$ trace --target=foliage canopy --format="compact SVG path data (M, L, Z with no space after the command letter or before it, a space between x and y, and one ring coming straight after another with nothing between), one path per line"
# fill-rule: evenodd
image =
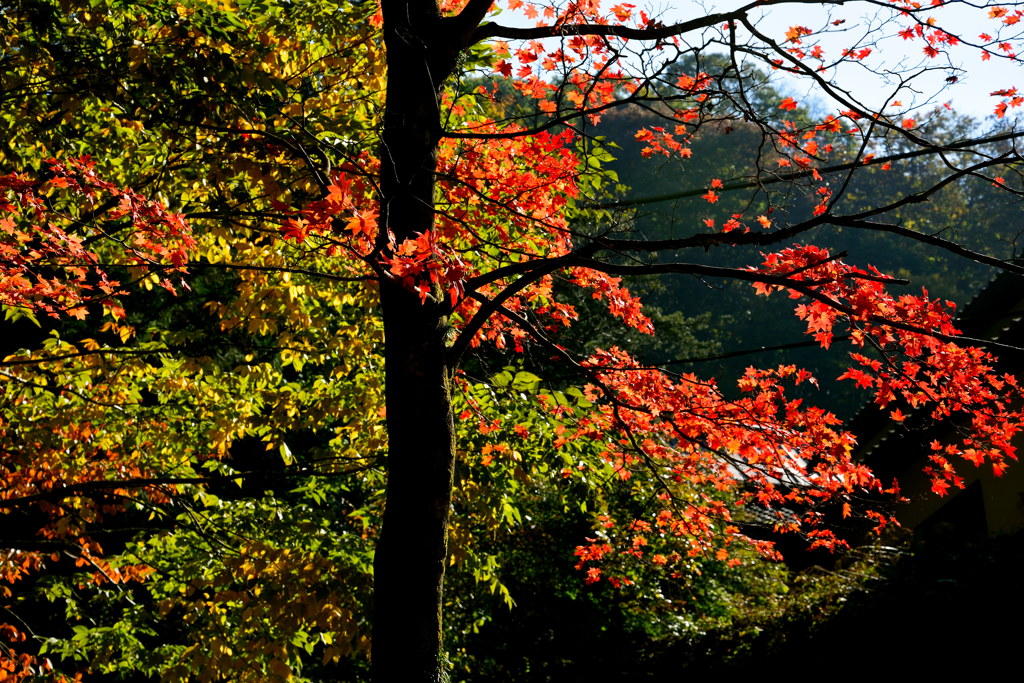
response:
M898 424L956 421L960 432L931 446L927 472L940 495L961 485L958 461L1002 471L1015 456L1021 389L988 352L959 338L948 302L890 291L905 281L809 241L834 228L928 244L985 265L1021 271L1015 263L937 232L913 209L952 186L982 199L1021 191L1014 131L967 142L911 100L919 73L949 69L958 47L1014 63L1018 9L994 4L981 12L994 28L977 38L943 25L942 5L870 2L866 31L847 30L849 3L827 3L819 25L761 29L760 14L786 2L755 3L668 24L631 5L505 3L530 21L507 25L491 0L347 2L0 2L3 104L0 110L0 302L19 341L4 350L0 444L4 454L2 510L11 523L0 569L8 615L1 668L8 679L133 673L168 680L317 680L351 674L371 648L374 680L438 680L443 674L441 610L456 613L455 646L491 609L467 590L443 592L446 567L456 567L455 586L482 585L512 604L501 565L532 562L507 549L525 534L573 535L581 582L635 590L636 604L674 610L661 587L693 581L711 561L740 566L778 553L759 525L803 535L814 548L844 545L831 522L864 515L879 530L893 521L872 499L897 493L853 457L856 436L806 396L819 379L791 363L748 369L733 383L663 368L642 341L659 323L687 330L698 324L643 306L625 282L665 275L742 283L758 294L791 297L807 334L822 348L851 345L842 379L862 389ZM628 107L644 114L631 136L645 158L673 160L688 170L675 220L647 227L615 186L612 146L601 129ZM893 79L882 109L859 103L841 83L844 64ZM925 62L896 76L877 57L893 25L897 36L920 46ZM765 84L778 72L802 78L829 102L810 108ZM997 116L1024 102L1010 85L995 93ZM681 356L713 352L695 341L668 347ZM38 609L41 600L62 606L65 619Z

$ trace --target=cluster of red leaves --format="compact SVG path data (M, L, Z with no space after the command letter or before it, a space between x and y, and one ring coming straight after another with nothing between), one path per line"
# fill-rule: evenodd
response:
M116 287L96 265L96 256L83 247L81 237L67 233L60 224L47 220L48 211L44 198L38 194L41 182L16 174L0 176L0 232L0 303L5 306L40 311L53 316L65 311L76 316L84 315L83 301L95 290L105 299L115 295ZM53 180L53 186L67 185L67 181L59 177ZM94 272L95 282L88 282Z
M465 296L464 282L471 272L471 266L456 253L442 247L437 238L438 231L432 230L420 234L391 247L386 255L381 258L381 262L387 269L390 276L400 281L408 288L416 292L423 302L438 289L447 293L451 306L456 306Z
M642 157L650 157L658 154L666 156L676 155L680 158L686 159L692 157L692 149L687 145L692 136L686 126L678 124L671 132L660 126L640 129L634 136L637 141L646 144L641 151Z
M40 312L53 316L65 314L83 318L88 302L99 301L117 317L121 312L112 299L119 291L119 284L110 278L101 266L99 256L84 245L86 237L99 235L121 244L125 258L121 266L161 266L163 270L176 270L182 267L194 242L182 217L167 210L162 204L142 197L133 191L118 188L98 177L89 157L48 161L47 180L34 179L18 174L0 175L0 305ZM74 214L57 212L52 207L55 194L69 196L74 205ZM99 219L108 225L123 221L131 226L130 232L113 227L105 230L98 225ZM71 230L84 224L90 233L78 234ZM160 283L173 292L173 285L164 277ZM86 217L91 211L99 213L91 223Z
M978 466L988 462L997 476L1003 473L1009 460L1016 460L1012 438L1024 428L1024 417L1019 404L1024 395L1014 376L994 370L994 357L977 347L962 346L954 340L958 332L952 323L953 303L931 300L926 294L893 296L885 290L886 278L873 268L859 269L832 258L826 250L802 245L768 256L758 272L795 282L789 290L790 297L812 299L797 306L797 315L807 323L807 331L827 349L840 323L855 347L871 354L857 352L850 355L859 367L850 368L840 379L850 379L873 392L875 402L883 408L896 404L890 415L897 421L905 420L905 411L926 411L934 421L958 421L971 424L952 444L932 443L932 465L926 471L937 494L964 485L947 458L956 456ZM759 284L758 291L767 294L781 287Z
M438 161L442 178L455 179L443 182L442 214L436 231L450 253L437 256L451 264L458 255L460 270L449 270L467 278L530 260L567 256L573 245L566 209L580 195L576 183L584 164L573 148L574 136L568 131L485 140L473 139L454 140L442 146ZM553 278L545 275L504 299L503 308L517 315L533 314L542 327L549 329L570 324L578 316L573 306L555 299ZM567 270L567 279L575 285L590 290L594 298L607 302L610 311L629 325L646 332L652 331L649 320L642 314L639 301L629 293L618 278L578 266ZM450 275L445 282L455 307L456 322L470 321L484 303L515 285L516 277L497 278L481 284L471 293L457 288ZM507 316L491 316L474 337L473 345L489 340L503 349L510 338L518 349L527 333ZM474 132L498 132L494 123L486 122L473 127ZM507 125L500 130L505 133L517 130Z
M569 255L573 245L567 214L571 202L580 196L576 180L586 167L574 148L575 139L572 131L514 135L522 129L481 119L469 129L475 135L506 134L497 138L451 138L443 141L437 155L441 191L435 228L398 243L391 233L384 235L384 248L380 248L378 210L366 169L375 169L378 163L366 155L359 175L353 167L334 174L327 197L291 214L282 227L285 236L300 242L312 236L324 243L327 254L347 254L354 273L369 277L374 271L399 280L423 300L438 293L449 302L456 326L470 322L486 302L503 293L502 308L518 316L529 315L541 327L548 330L569 325L578 316L574 307L555 298L553 278L549 275L532 280L509 297L506 290L515 284L518 275L491 278L467 287L474 278L531 260ZM647 333L654 331L639 302L615 277L585 268L569 268L566 277L574 285L590 290L595 299L606 301L611 313L633 327ZM509 316L492 315L475 331L473 346L489 340L500 348L520 348L528 333ZM455 116L461 112L458 103L448 102Z
M646 145L641 151L641 156L648 157L658 154L668 156L674 155L684 159L692 158L692 150L688 145L692 139L692 131L687 125L699 122L701 115L701 104L708 100L707 90L713 85L713 81L707 73L699 72L693 76L683 73L677 79L675 84L679 93L693 99L691 105L678 108L673 112L673 117L683 123L673 127L671 131L662 126L655 126L639 130L635 135L636 140Z
M602 9L600 0L574 0L565 4L564 8L558 8L552 4L519 0L507 0L506 5L509 10L521 11L527 18L537 20L537 24L580 24L589 23L601 25L613 23L624 24L631 23L640 27L650 27L656 22L644 11L635 12L636 5L628 3L615 4L607 10Z
M937 58L944 49L957 46L961 41L958 37L932 25L921 23L916 23L900 31L899 35L905 40L917 39L924 42L923 51L928 58Z
M283 221L282 232L286 238L301 242L313 235L325 241L325 253L330 256L341 254L354 256L356 262L371 255L377 238L379 210L374 195L373 182L369 179L379 171L379 162L367 153L362 153L354 164L346 165L334 173L327 188L327 196L298 210L278 204L275 208L290 216Z
M512 51L504 41L498 41L495 46L496 55L503 57L493 67L496 72L510 78L514 75L513 86L523 95L537 101L540 109L546 113L554 113L559 107L556 100L561 99L565 105L578 109L595 109L614 100L616 96L616 88L629 82L620 71L612 68L606 42L595 36L575 36L566 40L562 46L548 50L541 41L532 41ZM561 72L565 79L556 84L550 78L551 72ZM594 78L593 73L601 73L601 78Z
M194 242L187 222L161 204L99 178L89 157L47 161L47 178L35 180L16 173L0 177L0 306L53 316L85 317L88 304L98 303L116 320L125 314L114 298L122 292L121 285L105 272L110 265L161 272L160 284L173 292L174 287L165 275L182 271ZM87 536L87 527L122 508L121 502L132 493L126 489L111 489L105 492L105 502L74 489L113 478L126 480L151 474L139 467L136 458L94 443L94 427L88 420L15 423L0 419L0 448L6 468L0 498L0 515L30 504L49 520L38 532L47 541L57 541L98 583L142 580L150 569L136 566L115 567L102 558L102 548ZM8 643L0 660L0 680L27 680L47 675L58 681L72 680L52 673L48 660L17 653L14 646L26 638L18 628L0 624L0 634ZM45 563L63 561L58 553L11 549L0 560L0 584L9 584L39 570ZM104 382L95 382L89 387L94 401L104 398ZM32 391L17 395L10 408L35 400ZM24 381L16 365L6 374L10 382ZM85 246L103 237L103 251ZM0 598L12 595L7 585L0 585ZM154 491L149 500L159 503L160 495Z
M70 677L60 674L54 674L51 662L45 658L39 658L23 653L19 653L8 646L5 653L0 658L0 683L9 682L39 680L45 677L54 683L74 683L82 681L82 677L80 673ZM0 640L13 645L25 641L26 637L25 633L8 624L0 624ZM0 597L8 597L1 593Z
M1024 104L1024 95L1019 94L1018 88L1010 88L997 90L990 93L993 96L997 96L1005 99L996 105L995 112L997 118L1004 118L1008 108L1015 108Z
M657 369L643 367L622 350L612 349L595 353L586 364L595 374L587 396L602 403L601 412L582 421L575 436L607 440L604 456L623 480L642 472L660 482L656 498L661 506L643 543L631 542L625 553L637 557L671 539L671 546L685 548L688 556L709 555L728 558L728 545L742 538L766 555L775 556L771 545L742 537L736 525L735 512L748 504L772 512L780 529L795 531L803 524L815 533L815 546L829 546L838 542L827 530L814 528L819 520L815 508L822 503L883 489L880 483L865 466L852 461L853 436L839 428L839 420L832 414L787 396L787 386L814 380L809 373L788 365L769 370L749 369L739 383L742 395L730 401L712 380L702 380L691 374L673 376ZM577 551L582 563L598 559L593 549ZM646 522L634 518L626 527L634 532ZM807 509L801 521L791 509Z
M559 111L589 111L591 121L599 120L599 108L615 100L623 90L631 91L637 87L636 80L625 75L620 60L622 55L605 36L587 34L567 36L556 44L533 40L511 48L507 41L495 41L492 46L498 59L493 67L496 72L512 80L512 85L523 95L536 100L541 111L548 113ZM509 9L521 12L539 26L606 25L623 25L643 29L657 28L662 25L656 18L628 3L620 3L605 9L599 0L571 1L558 8L554 3L534 3L521 0L509 0L506 4ZM679 39L665 39L665 43L675 42ZM559 74L559 79L552 79L551 74Z
M686 554L729 558L728 545L742 538L736 518L755 508L773 513L777 530L804 533L815 547L832 547L842 542L820 524L822 503L839 504L849 516L853 499L871 494L890 493L865 465L852 459L855 440L834 415L787 396L787 387L815 381L810 373L790 365L766 370L749 369L739 383L742 396L728 400L714 383L689 374L672 376L658 369L642 367L624 351L599 351L585 363L595 380L587 397L601 404L600 412L582 420L572 438L603 439L607 445L603 456L623 480L642 472L657 483L659 508L650 523L637 518L620 523L609 518L603 526L622 528L625 539L616 544L606 532L577 549L578 567L587 571L587 581L597 581L612 557L648 557L653 564L671 566ZM858 351L850 354L856 365L841 376L872 392L876 403L901 423L912 413L924 421L960 425L947 442L933 441L926 471L938 495L964 485L951 458L979 466L987 463L998 476L1016 456L1012 440L1024 427L1023 392L1014 377L993 370L994 358L978 348L957 344L951 303L932 301L926 294L893 296L886 291L887 278L874 269L850 267L816 246L798 246L768 255L756 271L774 282L754 285L762 295L785 289L799 302L795 313L807 323L807 332L827 348L838 331L847 334ZM895 520L877 511L867 511L878 529ZM774 554L770 544L753 542L764 555ZM625 577L613 575L608 578L621 584Z

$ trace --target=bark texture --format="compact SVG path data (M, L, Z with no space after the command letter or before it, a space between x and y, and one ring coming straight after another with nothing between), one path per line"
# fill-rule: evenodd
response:
M455 450L450 388L452 373L446 362L448 323L442 296L424 300L401 283L385 279L380 286L385 338L387 431L389 435L387 496L381 534L376 548L372 654L373 680L378 683L440 682L444 676L441 612ZM453 65L457 47L445 38L445 23L432 0L385 0L383 7L388 70L388 82L381 152L381 246L385 245L390 230L396 244L433 228L436 152L440 134L438 94Z

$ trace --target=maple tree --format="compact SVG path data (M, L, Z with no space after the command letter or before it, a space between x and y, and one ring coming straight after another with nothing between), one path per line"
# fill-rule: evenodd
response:
M349 5L284 13L270 3L249 3L264 18L250 26L220 3L157 3L140 15L128 4L76 9L61 27L79 53L103 55L130 85L105 93L103 77L83 88L66 43L51 38L48 52L13 46L14 83L47 93L50 103L24 97L11 140L27 141L24 154L4 153L10 167L79 150L111 133L140 147L137 159L98 159L110 174L82 183L90 161L57 161L34 177L6 175L5 307L38 316L82 313L92 300L106 309L108 341L70 344L59 339L15 359L21 387L49 398L8 419L8 452L33 456L4 489L9 510L47 508L43 532L79 542L74 555L100 586L173 573L174 560L203 570L191 584L179 577L148 589L161 610L201 604L191 641L151 670L172 678L202 667L210 678L236 676L257 655L256 679L292 676L292 649L325 645L324 662L368 645L354 618L368 582L367 548L374 533L372 666L375 680L441 680L444 570L452 561L469 564L477 579L497 586L490 555L473 555L473 524L493 529L521 518L515 482L541 475L556 480L617 479L642 505L598 508L593 538L574 550L585 581L629 584L633 565L679 575L697 557L736 563L748 547L774 557L772 543L743 534L744 508L765 508L781 529L805 534L815 546L839 543L822 521L824 505L855 515L859 499L889 488L851 458L855 437L799 393L818 379L792 365L746 371L736 386L645 365L616 345L575 355L562 340L583 307L565 290L580 289L638 335L655 328L622 277L667 274L745 281L760 295L791 295L810 335L824 347L853 344L853 365L841 378L862 387L897 422L913 411L969 423L956 442L935 444L929 473L939 494L958 485L957 459L1002 470L1014 457L1020 388L982 349L959 343L949 306L923 295L891 294L900 281L805 241L826 226L885 231L935 244L990 265L1018 268L900 224L899 211L966 177L1017 190L1013 150L935 143L910 99L911 74L903 74L882 107L859 103L841 84L843 63L875 69L884 29L844 34L850 2L814 25L760 30L760 15L786 2L754 3L670 25L632 5L506 3L535 26L503 25L490 0L444 3L385 0L376 16ZM709 176L676 233L652 240L631 232L629 215L600 205L609 151L592 134L604 112L627 103L647 106L665 121L635 132L648 157L671 156L699 166L692 139L740 124L760 138L759 154L735 178ZM247 438L293 459L288 441L306 430L330 432L330 444L303 454L312 479L296 487L300 507L324 503L323 477L347 475L332 511L260 530L259 516L279 514L278 497L233 505L210 485L248 477L236 456ZM205 520L235 527L243 548L225 562L212 562L201 527L139 539L111 565L86 529L126 505L165 506L185 494L207 507ZM241 333L242 358L185 352L213 337L137 310L144 339L120 317L122 286L100 266L109 258L132 279L179 290L183 267L222 331ZM961 35L943 23L943 5L864 3L899 25L898 40L920 44L926 73L957 48L1015 61L1013 32L1021 12L1005 5L984 8L993 28L982 37ZM874 146L881 132L942 160L948 172L930 186L866 207L847 202L851 179L872 165L898 174L900 161ZM800 111L796 94L772 102L754 94L772 73L802 77L833 102L822 116ZM100 190L118 200L87 217L68 207L65 227L47 218L46 185L86 194ZM306 615L253 599L277 578L286 586L321 586ZM85 634L77 645L111 668L146 616L127 607L116 647ZM23 448L19 424L46 428L87 404L96 413ZM23 550L5 561L8 582L43 568L49 553ZM386 499L378 522L380 480L369 461L386 446ZM192 226L160 206L123 187L175 199ZM552 362L578 377L577 388L541 380ZM1010 84L995 93L997 116L1022 103ZM184 65L168 96L150 75ZM24 678L43 665L9 656L4 665ZM229 286L198 276L219 268L237 274ZM102 224L131 217L137 240ZM313 633L344 634L343 646L312 642ZM76 470L46 483L54 463ZM39 13L25 22L38 33L48 20ZM60 408L54 422L38 422L38 412ZM373 37L379 27L385 48L386 70ZM199 410L178 410L193 396L203 397ZM335 541L317 540L317 525L329 527ZM869 508L864 512L882 527L889 517ZM512 368L487 367L488 354ZM359 19L346 26L330 10ZM318 470L319 450L334 464ZM527 402L502 409L510 395Z
M880 218L929 195L957 177L978 176L1017 157L969 150L962 158L948 158L949 175L934 187L869 209L848 210L843 200L849 177L873 160L875 130L893 131L936 154L923 125L903 110L899 84L882 112L860 103L833 81L839 62L868 64L878 36L870 32L828 55L821 37L847 20L834 15L815 29L797 25L775 38L757 27L760 3L667 25L628 5L511 3L537 25L523 28L485 20L492 3L483 1L445 7L399 0L382 3L388 73L375 244L361 248L380 279L387 361L388 495L375 561L374 662L378 679L434 680L438 677L439 613L455 448L449 395L458 362L466 350L488 339L519 348L534 342L591 380L584 398L603 407L577 420L554 446L576 439L604 440L604 455L624 480L643 467L654 473L650 500L660 502L646 519L604 520L619 542L598 538L576 551L591 580L602 577L602 562L619 553L667 566L690 552L729 557L729 545L743 538L731 512L735 503L803 508L803 518L779 517L779 527L802 527L816 545L836 542L828 530L816 525L821 502L838 499L848 515L854 497L886 487L850 457L854 441L834 416L790 395L813 376L792 366L747 371L734 398L710 380L643 367L621 348L601 349L585 360L568 357L554 335L574 314L553 297L552 274L595 292L624 323L646 333L649 323L618 277L635 274L672 273L751 282L762 295L788 290L809 333L826 349L840 330L852 342L854 366L842 377L874 392L875 401L899 421L911 410L927 409L936 420L968 414L973 429L958 443L935 444L929 471L938 493L958 484L952 456L1001 470L1015 454L1011 441L1019 429L1016 380L995 372L987 352L957 345L949 307L924 296L887 294L898 282L867 266L848 265L825 249L796 243L744 268L677 260L680 253L752 246L760 249L805 238L825 224L921 235ZM747 179L708 178L702 198L710 209L694 211L687 235L657 241L614 235L614 224L566 222L565 198L575 198L587 169L585 142L567 145L608 108L626 102L652 102L661 107L667 124L638 131L649 155L693 156L687 142L698 128L740 115L755 125L764 142ZM899 37L919 42L930 60L965 42L989 57L1015 58L1012 45L999 38L1020 16L1000 7L989 12L997 27L981 39L942 29L940 7L871 4L905 26ZM467 120L468 103L490 97L487 87L455 94L444 87L458 72L462 52L485 41L493 46L495 74L511 79L522 98L536 100L533 125L518 124L513 110L485 120ZM839 107L816 120L786 120L798 101L786 96L774 111L760 111L746 94L748 59L810 80ZM725 191L753 186L741 212L719 218L711 212ZM781 179L799 182L812 200L805 215L792 207L785 190L763 186ZM701 49L718 44L729 52L728 62L716 72L701 71ZM693 72L676 74L664 65L687 53L696 56ZM828 162L847 162L837 180L827 173ZM505 213L503 225L490 228L494 213ZM543 205L534 198L538 181L543 181ZM567 412L572 407L553 402L548 410ZM652 83L671 89L671 96L653 90ZM868 511L883 526L887 517Z

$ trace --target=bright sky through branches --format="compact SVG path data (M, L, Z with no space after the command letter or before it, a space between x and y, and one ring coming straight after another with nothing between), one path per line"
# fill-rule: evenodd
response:
M920 115L948 102L954 111L980 119L993 116L994 108L1003 99L990 94L995 91L1024 85L1024 69L1021 64L998 56L983 61L981 50L963 44L942 51L933 59L923 53L919 41L905 41L897 34L901 27L871 4L851 2L839 7L826 7L815 4L784 5L766 8L761 26L774 37L783 38L790 26L803 25L815 30L828 23L836 33L822 44L834 56L870 35L872 54L862 63L843 65L835 81L847 88L866 105L877 108L895 100L903 103L901 110L910 115ZM937 8L934 14L938 25L966 41L981 43L980 34L993 34L993 21L989 16L989 9L958 4ZM811 99L816 97L814 85L805 80L787 79L795 95L806 95ZM1012 42L1021 32L1011 25L1001 38ZM928 69L900 88L900 78ZM669 10L669 17L684 13L683 9ZM832 26L831 22L844 20L843 24ZM878 40L879 29L886 37ZM891 105L887 113L895 113Z
M935 57L924 54L921 40L906 40L898 34L910 24L887 4L854 0L837 5L797 2L766 5L759 20L752 14L757 29L784 47L795 47L785 38L791 27L802 26L821 36L812 36L824 51L820 63L830 66L848 49L871 52L859 61L845 63L825 74L867 108L894 116L923 117L930 111L948 104L953 111L981 120L993 116L996 105L1004 99L991 93L1019 86L1024 91L1024 65L1005 57L998 47L1000 41L1018 45L1024 23L1002 25L990 15L994 7L975 7L958 1L935 7L927 6L922 22L933 16L935 24L963 41L954 47L939 45ZM641 10L669 25L720 12L727 12L749 4L746 0L723 0L719 2L646 3L634 0L634 18ZM840 106L826 99L819 85L806 78L798 78L780 74L775 83L802 104L821 107L826 114ZM525 27L537 25L539 18L529 19L519 10L503 10L498 19L501 24ZM693 47L701 44L701 36L682 36ZM746 56L748 64L764 69L764 61ZM721 47L711 46L703 53L725 52L724 42ZM980 45L988 45L990 58L983 60ZM609 0L602 5L606 11L614 3ZM1009 109L1008 118L1017 113ZM740 36L747 33L739 26Z
M991 116L1001 98L990 95L995 91L1024 85L1024 69L1021 64L998 56L983 61L980 50L965 44L941 50L938 56L931 58L924 54L919 41L906 41L897 34L907 22L896 23L895 15L872 3L849 2L839 6L828 6L812 3L789 3L766 7L757 27L782 44L790 27L803 26L815 31L827 26L830 34L821 40L826 63L838 57L843 49L870 48L872 52L863 62L844 64L833 81L846 88L866 106L879 110L888 103L887 114L897 114L892 101L902 102L899 111L920 116L948 102L954 111L980 119ZM936 8L933 14L938 25L966 41L981 43L980 34L994 34L990 9L956 3ZM730 10L742 5L734 1L717 3L693 3L667 8L653 14L663 16L666 23L684 21L697 15ZM789 93L806 105L817 101L826 106L815 84L808 79L786 78L781 79ZM1009 25L1000 39L1011 40L1023 32ZM901 86L900 80L923 70L926 70Z

